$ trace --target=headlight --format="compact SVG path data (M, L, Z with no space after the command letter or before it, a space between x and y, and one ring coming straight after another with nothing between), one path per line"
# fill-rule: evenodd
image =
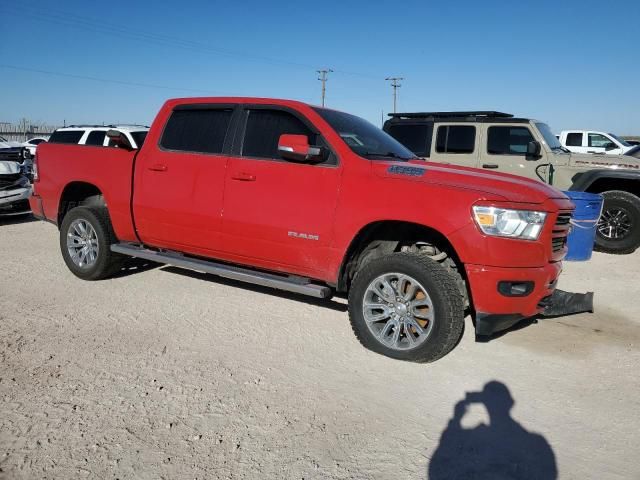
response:
M476 223L483 233L493 236L497 236L530 240L536 240L539 236L543 228L547 213L538 211L505 209L496 207L478 206L473 207L474 218Z

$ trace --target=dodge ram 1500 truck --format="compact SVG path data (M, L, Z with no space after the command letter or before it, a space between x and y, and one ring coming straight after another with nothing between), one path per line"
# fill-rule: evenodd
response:
M451 351L462 334L466 311L473 316L477 335L488 335L545 310L552 302L564 255L573 204L561 192L538 181L506 174L424 162L380 129L355 116L294 101L229 97L168 100L159 112L141 149L134 151L125 136L115 130L107 133L120 148L43 143L38 147L31 207L35 215L59 226L61 253L68 268L81 279L98 280L112 275L128 255L326 299L336 292L348 293L349 316L355 335L365 347L393 358L423 362L434 361Z

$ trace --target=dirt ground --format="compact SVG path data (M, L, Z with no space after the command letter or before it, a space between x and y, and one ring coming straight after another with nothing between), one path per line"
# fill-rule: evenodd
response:
M509 332L487 343L476 343L469 327L455 351L434 364L422 365L394 361L367 351L356 341L349 324L344 300L317 301L174 268L135 265L118 278L95 283L78 280L66 268L59 253L57 228L41 221L0 221L0 479L75 478L392 479L469 477L470 470L479 478L553 478L582 479L638 479L640 434L640 252L630 256L595 255L589 263L566 263L559 287L572 291L595 291L596 313L544 320Z

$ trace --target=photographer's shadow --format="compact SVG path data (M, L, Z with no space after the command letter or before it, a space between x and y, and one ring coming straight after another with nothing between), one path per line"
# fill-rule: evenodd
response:
M558 478L555 456L549 444L543 436L526 430L510 416L510 411L515 403L506 385L496 381L488 382L482 391L467 393L466 397L455 405L453 417L442 434L437 448L431 459L428 469L429 480L452 479L526 479L549 480ZM469 405L479 402L485 406L490 418L488 425L481 424L473 428L463 428L461 422Z

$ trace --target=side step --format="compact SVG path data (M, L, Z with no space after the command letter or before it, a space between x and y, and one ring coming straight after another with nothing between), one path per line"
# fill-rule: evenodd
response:
M125 243L111 245L111 250L114 252L152 261L216 275L221 277L277 289L306 295L318 298L328 299L333 295L330 287L309 283L307 278L297 277L290 277L233 266L217 262L187 257L177 252L159 252L139 246Z

